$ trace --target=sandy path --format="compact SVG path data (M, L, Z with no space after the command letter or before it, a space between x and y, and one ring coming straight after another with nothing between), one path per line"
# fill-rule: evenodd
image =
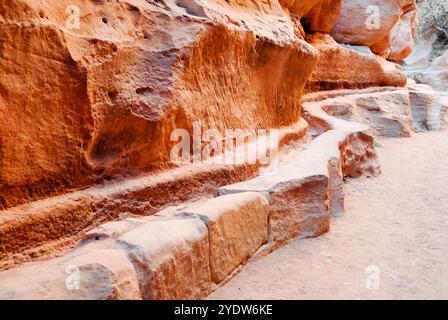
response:
M316 239L293 240L286 246L263 258L251 262L233 279L210 296L211 299L365 299L448 298L448 132L416 134L412 139L394 139L380 140L381 147L377 148L383 172L380 177L372 179L365 178L350 180L346 185L346 216L333 219L331 232Z

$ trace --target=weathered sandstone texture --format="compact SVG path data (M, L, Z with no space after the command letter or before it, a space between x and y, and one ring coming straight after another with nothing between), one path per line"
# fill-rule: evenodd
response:
M374 139L363 132L368 128L359 124L346 126L344 121L340 120L338 130L329 130L314 140L308 147L289 163L281 168L274 174L265 174L251 180L220 188L220 194L230 194L244 192L258 192L268 194L271 207L270 215L271 239L276 246L294 237L311 237L321 235L329 230L331 213L338 215L343 207L342 184L342 177L356 177L363 174L372 175L379 175L379 166L374 149Z
M171 1L122 0L113 2L79 0L43 1L21 0L11 2L4 0L0 2L0 68L4 75L0 80L1 95L0 102L0 210L107 180L132 176L171 168L170 151L175 142L171 141L172 130L182 128L192 133L194 121L201 121L201 128L269 129L292 125L300 119L300 99L306 85L308 90L362 87L373 85L404 85L403 76L400 70L375 56L367 56L331 43L321 47L317 38L328 37L342 10L341 24L344 20L343 1L315 0L267 0L258 2L249 0ZM398 11L403 13L412 6L401 2ZM307 86L307 81L317 62L319 54L321 59ZM79 12L79 27L72 19ZM327 72L331 61L333 72Z
M144 216L154 214L168 205L174 205L215 195L218 188L229 183L233 183L252 178L258 174L260 165L256 163L252 164L231 165L202 163L186 165L163 172L142 177L116 182L111 182L102 186L96 186L24 205L4 211L0 216L0 269L10 268L26 261L33 261L42 257L57 254L78 241L84 233L102 223L128 216ZM308 124L302 119L293 126L280 129L278 133L279 143L273 150L270 145L260 143L258 150L268 151L275 158L277 153L286 145L292 144L296 147L309 142ZM246 149L246 145L241 145L241 149ZM263 141L265 137L258 138Z
M23 266L0 273L0 296L6 299L25 299L30 298L61 299L196 299L205 297L258 251L272 250L293 236L316 236L329 230L331 214L338 215L343 212L343 198L342 178L346 176L358 176L362 174L378 174L379 168L374 149L374 139L364 133L366 126L335 119L340 129L328 131L315 140L302 152L298 152L288 163L281 166L277 171L238 185L231 185L221 189L221 193L231 193L216 198L165 209L150 217L130 218L106 223L87 233L80 244L66 256L48 261ZM76 271L82 280L76 283ZM269 241L267 248L260 247Z
M244 194L238 194L219 197L197 205L184 209L185 213L199 216L207 225L209 232L210 259L211 279L216 283L222 282L234 270L250 258L257 250L262 245L268 241L268 229L269 203L265 197L256 193L248 193Z
M70 300L84 299L93 300L130 299L134 300L141 298L135 271L132 265L127 259L125 253L120 250L113 249L111 250L78 250L65 257L50 261L44 265L33 264L17 269L13 269L0 274L0 299L53 300L65 299Z
M33 294L33 289L38 288L34 295L49 299L64 298L99 299L193 299L203 297L210 292L209 249L207 229L201 219L194 218L162 220L154 218L151 222L140 220L114 222L107 224L87 235L80 249L75 249L71 256L76 256L85 251L89 252L94 261L89 261L86 266L76 259L65 259L64 263L60 263L61 258L44 263L17 268L3 273L0 280L0 292L12 299L26 299ZM71 289L66 283L67 275L63 276L68 265L74 270L80 270L79 290ZM100 264L102 257L111 259L110 263L116 262L115 269L110 271ZM119 285L128 287L120 296ZM87 277L83 269L88 267L92 274ZM17 278L26 282L13 282ZM43 290L47 290L46 296L41 294ZM58 296L59 293L67 294Z
M305 1L301 0L279 0L280 4L292 14L296 20L300 20L300 24L298 24L299 30L302 34L302 35L316 32L323 33L329 33L338 19L342 8L343 0L309 0Z
M448 94L443 95L437 92L430 86L421 84L416 84L409 87L410 99L412 111L414 130L418 132L425 131L439 131L448 127Z
M316 102L308 102L303 104L304 112L311 113L321 110L330 115L339 118L360 122L368 125L370 133L377 136L398 137L410 137L412 130L412 118L410 97L407 89L369 93L352 94L324 100ZM309 122L313 121L308 118Z
M0 0L0 199L0 270L11 269L0 272L0 299L201 299L235 274L250 259L270 252L295 237L316 237L330 230L332 218L344 214L344 178L379 175L380 167L375 150L375 136L408 137L412 130L439 130L448 126L446 97L425 86L410 83L397 63L409 54L415 13L414 0L120 0L112 1L64 0L58 1ZM248 138L233 153L225 137L225 155L240 156L246 149L270 153L271 162L249 161L232 165L212 163L222 154L207 155L200 161L179 166L170 161L173 130L184 129L193 139L199 130L213 129L224 135L225 129L254 130L278 129L277 142L258 149L259 136ZM366 29L367 9L379 5L380 28ZM73 27L73 15L79 14L79 27ZM437 74L443 76L443 59ZM192 140L189 152L198 148Z
M161 221L155 221L143 224L118 237L115 245L125 250L137 273L143 298L153 300L164 299L195 299L205 296L209 291L210 280L209 257L209 245L206 226L198 219L185 219Z
M415 79L420 83L426 84L431 86L432 88L443 91L448 91L448 50L444 54L439 57L427 68L415 74Z
M411 53L412 49L414 22L417 13L415 0L345 0L339 19L332 30L331 34L338 42L347 44L367 46L374 52L390 60L398 62L404 59Z
M192 131L193 121L202 121L202 128L237 128L241 129L276 128L296 123L300 116L300 98L307 79L317 59L317 52L296 33L295 25L276 0L260 2L246 0L182 1L165 1L123 0L111 2L79 0L43 1L21 0L16 1L2 0L0 4L0 67L2 71L0 109L0 208L10 208L22 203L107 179L142 173L170 167L171 133L176 127ZM79 29L71 28L68 11L73 5L80 9Z
M350 46L337 44L331 36L327 34L312 34L307 37L310 42L319 51L319 62L309 78L306 89L309 92L349 88L365 88L375 86L394 86L401 87L406 84L406 78L400 66L372 53L368 47L362 46Z
M334 41L330 34L334 24L341 21L339 17L344 1L304 1L285 0L280 1L296 20L300 20L299 30L306 40L319 51L319 61L308 82L306 91L314 91L347 88L363 88L371 86L405 86L406 78L398 65L388 62L384 58L372 53L365 43L359 42L339 41L343 43L362 45L353 47L341 46ZM398 39L390 44L394 46L394 61L401 61L404 55L398 57L396 51L409 49L412 42L412 35L410 39ZM409 29L402 28L401 24L394 29L394 37L403 37L402 29L411 31L414 20L408 21ZM343 17L341 19L349 19L346 23L350 25L352 17ZM411 11L415 16L415 10ZM360 37L364 40L364 34ZM406 48L402 49L403 44Z
M448 94L432 89L429 85L416 84L411 82L404 88L376 87L360 90L335 90L308 94L303 97L303 116L311 126L320 132L338 128L339 124L333 117L340 119L360 122L369 126L368 132L375 136L398 137L410 137L412 132L431 131L438 131L447 128Z

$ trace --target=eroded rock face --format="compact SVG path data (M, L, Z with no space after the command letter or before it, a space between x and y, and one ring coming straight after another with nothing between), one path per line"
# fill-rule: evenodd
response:
M338 42L347 44L368 46L374 52L390 60L398 62L407 57L412 52L412 35L417 12L414 0L345 0L339 20L335 25L331 33Z
M307 36L308 41L319 51L319 62L309 78L306 89L308 92L312 92L324 90L364 88L375 86L394 86L401 87L406 84L406 77L400 66L372 53L368 47L362 46L350 46L337 44L328 34L315 33Z
M390 92L382 92L367 94L352 95L311 103L304 106L305 110L321 109L330 115L336 117L351 121L357 121L369 125L369 132L374 135L378 136L395 137L410 137L412 130L412 122L411 107L408 90L397 90Z
M172 146L171 135L174 129L185 129L191 133L194 121L201 121L202 129L213 128L223 131L227 128L248 129L277 128L294 124L300 119L300 99L306 85L308 90L362 87L373 85L403 85L404 77L400 69L375 56L340 47L328 35L339 16L343 1L315 0L311 1L275 0L256 1L242 0L199 0L167 1L122 0L110 3L81 0L59 2L22 0L12 2L4 0L0 2L0 31L3 40L0 49L0 67L5 75L0 81L1 94L0 103L0 210L109 179L166 169L175 165L169 159ZM398 15L410 23L411 1L394 2L386 6L383 18L387 21ZM377 35L361 34L361 43L372 47L370 38L382 38ZM338 24L344 26L344 11L354 7L347 1ZM396 28L399 38L406 34L401 26ZM393 26L381 29L391 32ZM79 12L79 27L75 22ZM319 54L319 65L315 68Z
M358 44L362 46L348 47L340 46L332 37L330 33L339 18L344 1L331 1L315 0L311 1L291 0L284 0L279 2L294 16L300 34L319 51L319 61L310 78L307 85L307 91L331 90L345 88L363 88L371 86L405 86L406 78L399 66L388 62L384 59L373 54L365 42L342 39L342 43ZM405 38L401 24L395 31L397 37ZM395 41L396 51L403 50L402 44ZM352 22L353 11L347 24ZM412 41L407 41L406 51ZM366 35L360 35L361 39L366 40ZM413 25L413 20L408 23ZM336 39L341 41L341 36ZM356 6L362 6L358 2ZM355 28L359 26L349 26ZM353 10L349 8L344 10Z
M398 137L409 137L412 132L412 122L411 103L408 89L400 89L402 90L380 91L380 92L351 94L334 98L326 99L322 101L305 103L303 111L311 113L321 110L331 116L351 121L357 121L365 124L369 126L369 132L375 136Z
M448 96L437 92L429 86L420 84L409 86L410 99L413 119L414 130L418 132L425 131L439 131L448 127Z
M108 179L168 169L174 165L169 161L172 130L181 128L191 132L194 121L202 121L202 128L227 129L283 128L280 145L291 142L290 162L254 178L259 165L209 169L205 163L154 176L147 175L88 189L9 210L0 216L0 269L15 266L64 244L103 222L116 219L87 232L76 248L63 257L17 268L0 274L0 299L202 299L261 249L269 251L295 237L314 237L329 231L331 218L344 213L343 178L379 175L380 169L374 148L375 142L366 125L345 120L357 120L371 126L371 133L389 136L409 136L411 119L409 93L394 89L390 92L376 91L357 96L337 98L339 93L326 93L328 100L300 104L304 91L374 86L405 86L406 80L399 67L370 51L399 62L408 53L414 16L413 1L357 1L357 7L373 3L385 4L385 25L374 33L361 34L362 46L340 46L329 34L341 11L343 0L127 0L109 1L64 0L60 1L0 0L0 68L7 75L0 80L0 210L23 203ZM219 186L232 183L219 189L220 196L158 211L168 203L175 204L191 200L191 190L204 197L211 197ZM70 290L78 283L67 282L67 273L80 271L80 290ZM309 138L308 124L317 137L306 147L293 144ZM80 28L73 28L66 21L79 10ZM426 101L427 114L417 116L423 122L434 113ZM421 91L414 100L424 101Z
M137 272L142 298L150 300L185 299L198 299L207 295L210 291L209 244L207 234L207 227L198 219L178 219L163 221L153 221L141 225L134 229L129 231L118 237L116 245L124 249Z
M268 231L269 203L267 199L260 194L254 193L244 193L219 197L187 208L183 210L186 214L199 216L207 225L209 233L210 259L210 269L212 281L218 284L225 280L236 268L244 263L251 257L252 257L259 247L268 241Z
M423 70L415 75L415 79L420 83L427 84L436 89L444 91L448 90L448 51L441 56L436 59L427 69Z
M290 12L300 21L299 26L303 28L301 32L312 33L316 32L329 33L332 29L334 24L338 18L342 8L343 0L279 0L280 4Z
M389 38L390 40L388 47L385 51L378 50L379 54L386 56L389 60L398 62L402 61L412 53L413 39L414 26L414 22L416 18L417 12L414 7L409 7L405 9L411 11L402 12L400 19L391 31ZM373 50L375 51L375 47Z
M204 128L274 128L295 123L300 117L300 98L308 76L315 64L317 52L297 35L294 24L276 0L261 2L245 1L148 1L138 0L107 3L82 0L42 1L21 0L12 2L5 0L0 2L0 32L3 39L0 50L0 67L5 75L1 80L0 121L0 208L9 208L24 202L109 178L170 167L169 152L172 145L170 134L175 127L192 131L192 121L201 120ZM66 23L73 11L73 5L80 10L79 30Z
M219 189L220 194L231 194L245 192L260 192L268 195L270 202L270 227L273 248L295 237L316 237L330 230L331 215L338 215L342 214L344 198L341 181L342 177L357 177L363 174L373 176L379 174L380 170L374 147L374 141L372 137L363 132L368 128L359 124L348 125L348 122L341 120L335 126L335 130L330 129L314 140L308 147L289 163L283 167L279 168L275 174L265 174L251 180L223 187ZM334 120L328 118L329 123ZM322 119L325 123L328 119Z
M2 40L0 46L0 163L0 209L9 207L37 196L59 192L80 182L87 183L92 181L91 177L85 176L91 169L85 156L85 150L91 138L94 120L88 94L88 76L86 70L74 60L70 52L62 31L49 25L39 24L27 24L14 20L10 22L0 22L0 36ZM0 6L0 15L8 19L10 14L25 15L29 7L20 2L1 1Z
M251 258L260 246L268 241L268 227L269 203L263 194L254 193L235 194L202 201L195 204L168 208L151 217L126 219L107 223L87 233L78 247L66 256L48 261L20 267L0 274L0 298L7 299L145 299L149 300L186 299L196 299L205 298L215 286L223 281L237 268Z
M413 131L419 132L426 131L438 131L448 128L448 94L435 90L427 85L409 82L405 88L387 87L375 87L359 90L337 90L307 94L305 96L302 110L304 118L319 132L340 128L340 121L356 121L368 125L370 133L375 136L398 137L410 137Z
M141 299L136 273L131 263L127 260L124 252L116 249L109 250L79 250L65 257L53 260L45 265L44 269L38 264L25 266L25 267L4 272L0 276L0 299L23 300L109 300L136 300Z
M300 152L275 172L261 176L253 180L222 188L220 192L229 194L191 204L186 204L167 208L150 217L130 218L107 223L87 233L80 244L66 256L51 260L20 267L0 273L0 297L6 299L185 299L197 299L206 297L209 293L256 253L260 246L271 240L263 250L271 250L296 236L306 237L317 236L329 230L331 215L338 215L343 213L343 196L342 177L378 173L379 168L374 148L373 138L364 133L366 126L335 119L333 124L337 129L326 132L312 142L304 152Z

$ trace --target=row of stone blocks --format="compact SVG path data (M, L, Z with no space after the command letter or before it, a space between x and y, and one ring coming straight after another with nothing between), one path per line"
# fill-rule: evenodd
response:
M413 131L417 132L428 131L439 131L448 128L448 94L436 91L429 86L410 82L406 87L379 87L360 90L339 90L314 93L305 96L302 108L303 115L311 126L318 130L328 130L342 119L353 121L353 125L357 126L359 122L369 126L369 133L375 136L392 137L410 137ZM347 122L343 121L343 126L347 127Z
M361 130L330 130L318 137L303 151L287 164L281 166L274 172L267 173L248 181L220 188L218 197L194 203L166 209L152 216L109 222L87 233L79 245L67 255L49 261L27 265L0 273L0 298L7 299L194 299L204 298L233 275L246 262L255 255L269 252L293 237L312 237L329 231L331 216L340 214L343 210L344 194L342 189L344 176L358 176L364 173L377 175L379 168L374 149L374 139Z

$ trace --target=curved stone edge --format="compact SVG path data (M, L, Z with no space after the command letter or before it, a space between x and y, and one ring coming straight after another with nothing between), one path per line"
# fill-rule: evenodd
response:
M351 91L337 90L305 95L302 107L302 116L319 132L324 132L331 129L342 128L349 126L357 126L357 124L343 122L345 120L356 121L370 126L367 132L375 136L392 137L411 137L413 132L432 131L439 131L448 128L448 96L426 85L409 83L405 88L390 87L386 88L370 88L366 90L355 90Z
M374 139L362 131L349 131L331 130L326 132L314 140L312 144L287 165L281 168L273 175L263 175L248 181L220 188L220 194L232 194L244 192L257 192L266 194L270 202L270 239L272 248L266 248L270 251L294 237L311 237L318 236L328 231L330 227L331 214L340 215L343 209L343 177L357 177L364 174L375 176L380 173L380 169L374 148Z
M106 222L132 215L145 216L154 214L169 205L175 205L196 199L199 193L204 197L215 196L217 188L227 184L249 179L257 175L260 168L260 163L253 162L230 165L202 163L183 166L161 174L126 180L99 187L95 187L40 201L4 212L0 217L0 270L15 267L25 262L36 261L37 256L50 256L59 253L76 244L85 232ZM273 157L277 157L283 147L292 143L307 144L310 140L308 124L302 119L293 126L283 128L279 130L279 145L275 146L253 141L247 145L241 145L240 149L261 147ZM169 197L164 190L170 190Z
M128 219L106 223L86 234L78 247L65 256L45 262L27 265L0 273L0 298L8 299L197 299L206 297L218 286L226 281L245 263L252 257L267 253L284 244L293 237L314 237L329 231L332 214L339 215L343 212L343 176L377 175L380 171L374 148L374 139L365 132L367 127L337 119L329 119L338 123L339 128L323 133L287 164L278 168L276 172L267 173L248 181L220 188L218 197L196 203L170 207L150 217Z
M423 84L414 84L409 86L408 86L412 110L413 125L414 131L418 132L429 131L440 131L448 128L448 94L443 92L439 92L435 90L430 86Z

